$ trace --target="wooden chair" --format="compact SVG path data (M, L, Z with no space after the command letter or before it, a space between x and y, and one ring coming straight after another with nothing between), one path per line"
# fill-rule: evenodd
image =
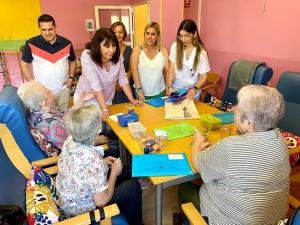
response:
M191 225L207 225L206 221L203 219L202 215L201 215L193 204L194 203L189 202L189 203L182 204L181 207L184 213L190 222ZM294 197L290 195L288 199L290 206L295 209L299 207L300 205L300 201Z
M300 167L299 165L295 167L293 167L291 172L290 193L291 193L288 198L289 205L292 206L289 208L295 209L299 207L300 207L300 201L296 198L299 198L298 194L299 192L297 191L300 185L300 183L296 183L300 179L295 177L299 177L300 173ZM207 225L207 223L206 222L193 204L194 203L189 202L181 205L183 211L186 216L190 222L191 225ZM297 148L289 149L289 154L293 154L298 153L300 152L300 148L299 147ZM294 194L295 195L297 196L295 198Z
M0 199L1 204L9 205L18 204L21 208L25 210L25 196L26 180L29 176L31 166L28 160L20 149L14 138L12 134L6 125L0 123L0 147L3 146L0 150L2 150L2 155L0 159L1 165L5 164L9 165L4 168L8 168L16 172L8 174L8 169L6 171L2 171L0 178L4 180L0 180L0 186L6 189L7 191L10 187L7 186L11 184L11 188L15 193L19 192L19 195L13 194L2 195ZM104 220L100 221L102 225L109 225L113 224L111 217L116 216L112 219L118 224L128 224L124 217L120 215L119 207L115 204L114 204L103 207L105 216ZM45 167L44 169L49 175L54 176L57 174L58 168L56 164L58 157L53 157L31 162L34 164L42 168ZM91 224L89 213L88 212L54 224L63 225L70 225L75 224L80 225ZM99 210L94 210L96 222L100 220ZM105 145L104 148L108 148ZM15 175L19 173L19 176ZM18 185L13 185L18 183Z
M53 157L40 160L32 162L32 165L36 165L44 169L45 172L54 177L55 177L58 171L57 163L58 157L58 156L54 157ZM54 224L61 225L68 225L75 224L80 225L89 224L91 223L89 214L88 212L83 214L82 214L75 217L64 220ZM111 219L111 217L118 215L120 212L118 207L117 204L113 204L102 208L104 209L105 218L101 223L101 225L110 225L112 224ZM100 221L100 217L99 210L96 209L94 212L95 214L95 218L96 222Z
M220 79L220 75L216 73L212 72L208 72L207 75L207 81L204 86L204 87L201 88L202 92L201 98L200 101L203 102L204 102L206 94L208 90L212 89L214 90L214 94L218 99L219 95L218 90L218 86Z

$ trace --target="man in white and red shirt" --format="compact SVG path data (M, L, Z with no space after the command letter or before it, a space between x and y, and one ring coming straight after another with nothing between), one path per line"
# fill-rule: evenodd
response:
M65 89L71 87L74 77L76 66L75 58L76 59L72 44L69 40L56 34L56 26L54 18L50 15L44 14L39 17L38 23L41 34L26 41L21 62L21 70L23 75L27 81L34 79L38 80L41 83L55 95L58 101ZM62 104L68 104L68 97L65 103ZM30 68L32 63L32 69Z

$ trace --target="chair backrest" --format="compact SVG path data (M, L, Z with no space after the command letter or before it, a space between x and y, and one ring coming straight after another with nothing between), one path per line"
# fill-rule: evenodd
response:
M287 71L282 74L277 84L277 88L278 90L283 96L285 100L285 104L286 110L285 114L281 121L279 121L278 126L280 128L286 131L288 131L297 135L300 136L300 118L299 120L300 112L300 73L293 72L289 72Z
M17 205L21 207L24 211L25 213L25 197L26 183L26 179L24 175L15 167L7 155L2 143L2 141L0 138L0 194L0 205Z
M45 154L42 150L36 143L33 138L30 132L26 118L26 111L24 107L22 102L17 94L17 88L13 86L7 86L3 88L0 94L0 123L6 124L24 155L30 163L33 161L41 159L46 158Z
M273 72L272 68L271 68L266 65L259 65L256 69L253 76L251 84L257 84L266 85L271 78L272 78ZM228 74L227 81L223 96L222 97L222 101L225 102L229 102L233 104L233 105L237 103L237 96L238 90L231 90L228 88L229 82L229 76L231 69L235 63L242 61L240 60L236 62L234 62L232 63Z
M214 72L208 72L207 75L207 82L210 83L215 86L219 82L220 78L220 75Z

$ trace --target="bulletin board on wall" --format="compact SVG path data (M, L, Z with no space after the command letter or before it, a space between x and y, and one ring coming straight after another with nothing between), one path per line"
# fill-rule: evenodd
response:
M39 31L37 21L38 17L41 15L41 11L40 0L1 0L0 15L0 50L19 50L20 46L23 45L28 38L38 35Z

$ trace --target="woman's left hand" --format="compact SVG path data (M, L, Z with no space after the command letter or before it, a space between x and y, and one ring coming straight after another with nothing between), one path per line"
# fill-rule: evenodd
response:
M143 103L139 100L132 99L134 100L130 101L132 105L137 106L141 106L142 104Z
M192 98L193 100L197 92L195 88L193 88L189 90L187 96L187 98L192 100Z

